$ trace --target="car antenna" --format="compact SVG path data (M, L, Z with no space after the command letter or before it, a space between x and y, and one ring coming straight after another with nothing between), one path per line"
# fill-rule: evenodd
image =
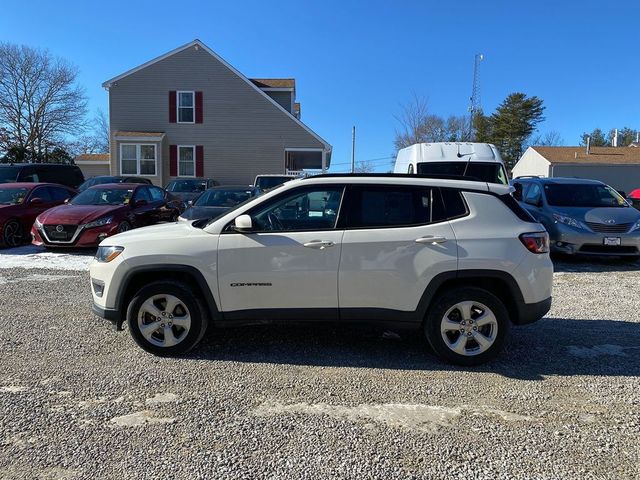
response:
M469 153L461 154L460 151L460 143L457 143L457 158L461 158L467 155L469 156L469 158L465 166L462 176L465 177L468 169L468 167L471 162L471 157L474 153L473 151Z

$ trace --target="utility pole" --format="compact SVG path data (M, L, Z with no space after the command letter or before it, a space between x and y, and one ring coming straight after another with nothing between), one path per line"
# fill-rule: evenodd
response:
M472 93L470 99L469 111L470 113L469 136L470 140L474 140L473 135L474 131L473 124L476 114L481 111L480 86L479 67L480 63L484 58L484 54L476 54L474 58L473 83L472 88Z
M356 136L356 128L354 125L352 128L352 145L351 166L351 173L355 173L355 156Z

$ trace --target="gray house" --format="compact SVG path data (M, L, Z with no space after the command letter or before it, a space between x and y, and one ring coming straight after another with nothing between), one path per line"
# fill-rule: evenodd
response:
M589 148L582 146L533 146L528 148L512 169L513 178L521 176L566 177L575 177L599 180L619 190L627 192L640 188L640 149L632 147L593 147Z
M212 177L224 184L250 184L257 174L279 174L312 170L323 171L329 167L332 147L300 120L300 106L295 97L295 79L249 79L221 58L198 39L107 81L102 84L109 91L109 110L111 139L110 158L110 174L148 176L156 185L165 185L169 180L180 177Z

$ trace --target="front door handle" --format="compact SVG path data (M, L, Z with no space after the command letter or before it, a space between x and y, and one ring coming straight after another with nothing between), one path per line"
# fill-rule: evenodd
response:
M421 237L415 240L416 243L423 244L440 244L446 242L447 240L445 237L428 235L428 236Z
M314 241L307 242L303 244L304 247L317 249L322 250L323 250L328 247L335 246L334 242L330 241L316 240L312 240Z

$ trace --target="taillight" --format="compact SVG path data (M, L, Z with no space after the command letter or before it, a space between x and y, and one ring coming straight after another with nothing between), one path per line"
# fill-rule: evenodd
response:
M532 233L525 233L520 235L519 237L521 241L526 248L533 253L538 254L549 253L549 244L550 246L549 236L547 232L534 232Z

